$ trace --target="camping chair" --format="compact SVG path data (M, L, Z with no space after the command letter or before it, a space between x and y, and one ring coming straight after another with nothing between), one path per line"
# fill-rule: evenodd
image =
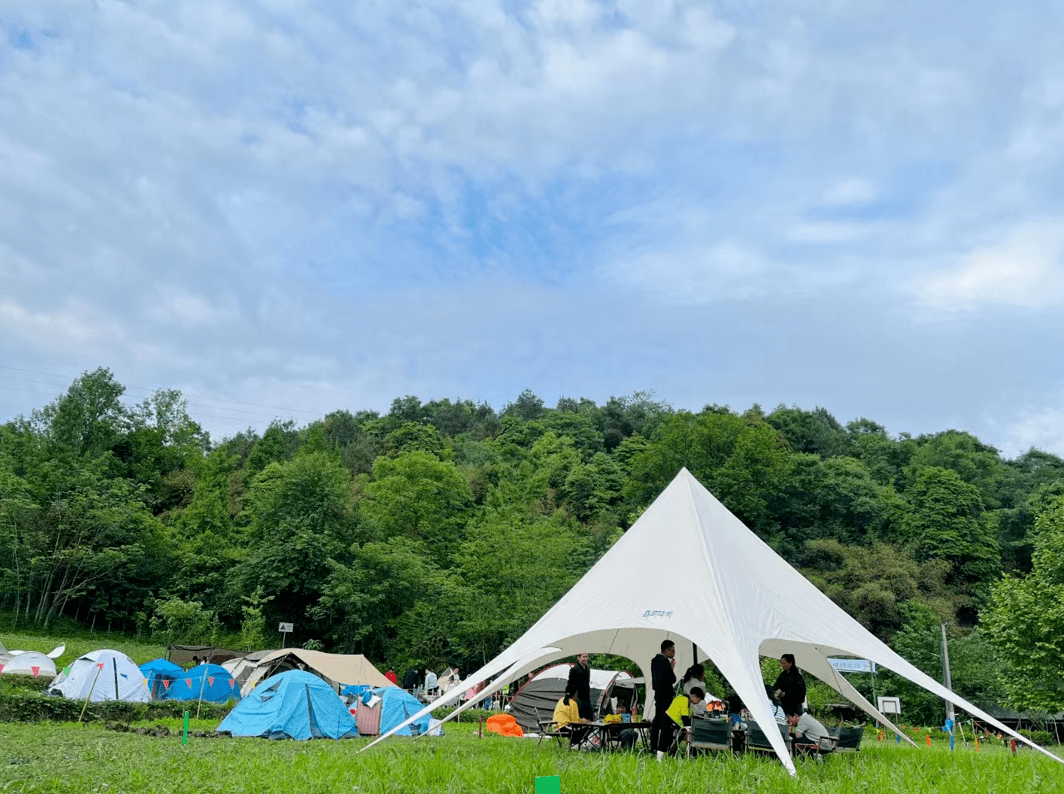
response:
M859 752L865 726L863 724L856 726L839 726L830 730L832 734L837 740L835 747L835 752Z
M793 742L793 754L797 757L799 756L804 757L822 759L823 756L834 753L838 739L830 734L823 738L816 744L806 742L795 739Z
M747 751L758 753L775 754L775 750L771 744L764 730L752 719L748 724L748 734L746 746ZM788 726L773 722L786 742L788 753L792 753L791 739Z
M696 717L692 717L687 738L687 754L689 758L700 750L731 750L730 740L731 736L730 727L727 720Z
M564 748L569 741L569 734L559 729L553 719L543 720L537 708L533 707L533 711L537 722L539 737L537 745L545 738L554 738L557 742L559 748Z

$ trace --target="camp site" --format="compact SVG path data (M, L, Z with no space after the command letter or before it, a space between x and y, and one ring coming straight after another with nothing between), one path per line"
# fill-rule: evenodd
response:
M946 667L945 685L898 654L794 569L683 468L627 530L532 626L477 669L413 667L399 675L361 654L340 654L300 647L244 650L218 645L172 644L159 656L140 663L114 647L80 652L85 637L42 651L4 648L0 655L0 740L10 756L0 781L21 791L168 790L174 784L238 791L250 780L262 791L329 790L348 784L360 791L391 790L399 776L410 791L527 791L552 782L583 791L639 790L672 782L706 791L723 784L751 791L755 781L783 790L833 790L872 786L919 791L999 789L1058 790L1064 769L1058 737L1064 715L1019 715L971 702L957 692ZM825 732L807 743L782 709L786 697L770 685L788 657L808 682L800 710ZM881 694L891 690L893 675L925 690L942 706L941 724L912 726L896 697L876 694L876 670ZM660 703L653 681L667 645L674 676L668 695L693 710L663 739L653 718ZM585 670L588 718L566 723L557 716L578 690L569 683ZM683 587L662 589L675 564L669 549L685 549ZM61 757L107 758L60 770ZM679 670L697 687L687 698ZM126 643L136 657L154 646ZM613 670L591 665L591 660L613 662ZM282 645L290 627L280 623Z

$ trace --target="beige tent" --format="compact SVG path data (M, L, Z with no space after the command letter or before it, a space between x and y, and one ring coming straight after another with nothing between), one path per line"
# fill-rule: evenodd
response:
M362 654L341 655L302 649L284 649L268 654L258 661L242 685L241 694L246 695L259 683L272 675L294 669L303 669L323 679L337 690L346 685L364 685L376 687L390 687L395 686Z

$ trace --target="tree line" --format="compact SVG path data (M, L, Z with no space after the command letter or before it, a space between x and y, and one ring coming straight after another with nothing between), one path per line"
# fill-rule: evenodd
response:
M711 404L696 412L677 410L648 392L596 402L564 397L552 408L529 390L498 411L483 402L397 398L387 413L339 410L302 427L282 421L214 443L190 415L181 393L162 389L133 407L122 402L123 388L106 368L82 375L54 402L0 427L0 605L15 623L47 626L57 619L171 640L263 647L277 645L276 622L294 622L299 645L359 654L400 669L413 662L477 667L523 633L610 547L684 466L749 527L856 619L936 678L940 624L949 626L955 682L965 697L1048 712L1064 706L1064 459L1033 449L1011 460L969 433L953 430L911 437L862 418L843 425L824 408L733 409ZM885 682L917 708L935 709L935 700L888 678Z

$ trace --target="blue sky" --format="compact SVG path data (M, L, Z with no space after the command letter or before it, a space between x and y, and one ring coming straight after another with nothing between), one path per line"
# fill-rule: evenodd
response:
M1013 456L1034 445L1064 455L1064 81L1064 11L1059 3L819 2L593 2L589 0L315 3L274 0L152 1L3 0L0 14L0 421L41 406L83 371L108 365L136 400L157 386L184 390L193 413L217 438L280 416L304 424L335 408L386 410L395 396L469 398L501 407L529 387L552 405L561 395L595 399L650 389L677 408L824 405L843 421L866 415L897 433L966 428Z

